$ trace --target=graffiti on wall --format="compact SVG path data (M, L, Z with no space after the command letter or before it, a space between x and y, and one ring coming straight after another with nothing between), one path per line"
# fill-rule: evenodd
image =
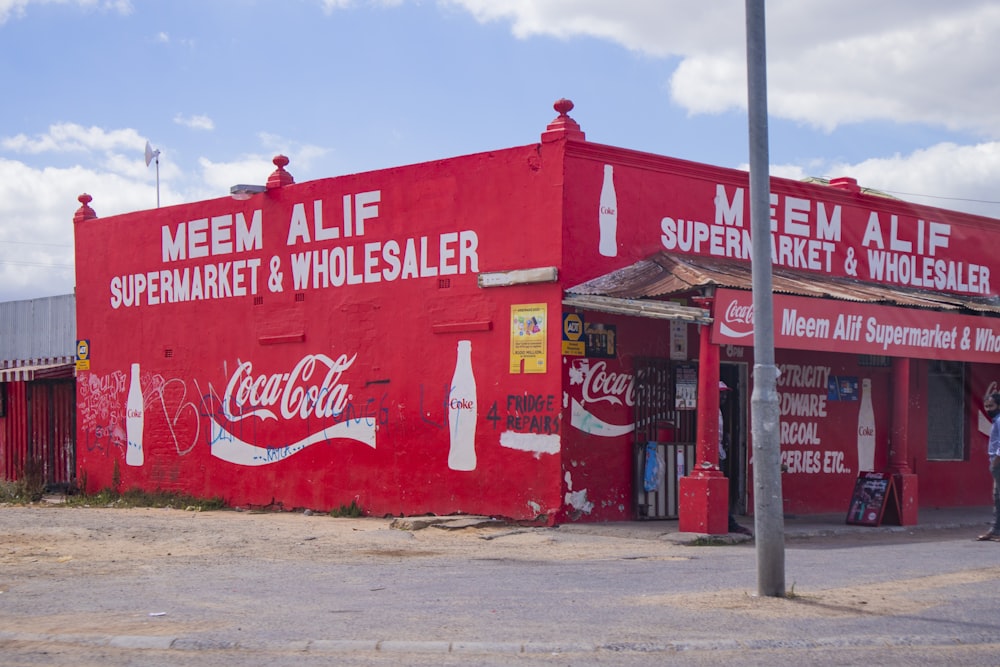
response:
M487 415L487 420L492 423L494 429L503 428L500 437L500 446L507 448L534 453L537 458L542 454L557 454L561 449L559 406L556 398L553 394L539 395L525 393L508 395L504 406L505 414L502 414L497 401L493 403Z
M351 440L375 449L377 428L388 423L387 395L357 400L342 377L357 357L344 354L335 359L323 354L305 355L286 372L268 373L255 372L253 363L238 360L231 373L223 367L229 379L221 393L210 381L203 387L197 378L189 380L145 372L140 374L141 408L125 406L132 384L123 370L104 375L88 373L79 384L79 421L88 451L125 452L128 440L136 440L134 433L151 423L164 424L166 436L178 456L190 454L200 442L208 445L213 456L236 465L259 466L282 461L316 443ZM285 442L285 433L304 430L305 434ZM300 423L303 429L275 427L279 424L289 425ZM133 458L129 465L141 465L141 459ZM129 424L138 418L146 424ZM141 435L134 446L142 447Z

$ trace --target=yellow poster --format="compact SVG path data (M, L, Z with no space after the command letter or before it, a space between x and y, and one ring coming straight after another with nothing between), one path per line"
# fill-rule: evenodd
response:
M547 304L522 304L511 306L511 340L510 373L546 373L547 330L548 326L547 315Z
M575 313L563 313L562 346L562 354L565 356L585 356L586 352L586 344L583 339L584 329L584 325L582 315Z

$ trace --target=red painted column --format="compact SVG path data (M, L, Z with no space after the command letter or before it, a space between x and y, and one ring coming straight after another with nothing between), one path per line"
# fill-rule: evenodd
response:
M910 375L911 361L907 358L894 358L892 367L893 381L893 399L891 420L889 462L888 469L893 476L900 502L900 525L914 525L918 523L918 479L908 464L909 455L908 448L911 412L908 408L911 391Z
M719 347L710 341L710 330L702 325L699 329L699 355L696 464L689 474L679 480L679 531L712 534L724 534L728 532L728 481L718 467L719 429ZM695 299L699 306L711 309L713 299Z

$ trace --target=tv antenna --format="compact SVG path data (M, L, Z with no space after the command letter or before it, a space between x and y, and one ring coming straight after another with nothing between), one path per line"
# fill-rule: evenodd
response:
M145 161L147 168L155 158L156 166L156 180L157 202L157 208L161 207L160 206L159 178L159 160L160 150L154 150L147 140L145 147Z

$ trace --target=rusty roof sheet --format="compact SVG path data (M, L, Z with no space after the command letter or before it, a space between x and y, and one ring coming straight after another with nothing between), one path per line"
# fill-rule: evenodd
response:
M703 290L709 286L749 290L753 287L750 263L699 256L678 256L660 252L644 260L567 289L568 294L593 295L630 299L662 297ZM802 272L779 267L772 267L772 289L774 293L876 304L954 311L967 311L1000 316L1000 299L963 296L947 293L877 284L833 276Z

